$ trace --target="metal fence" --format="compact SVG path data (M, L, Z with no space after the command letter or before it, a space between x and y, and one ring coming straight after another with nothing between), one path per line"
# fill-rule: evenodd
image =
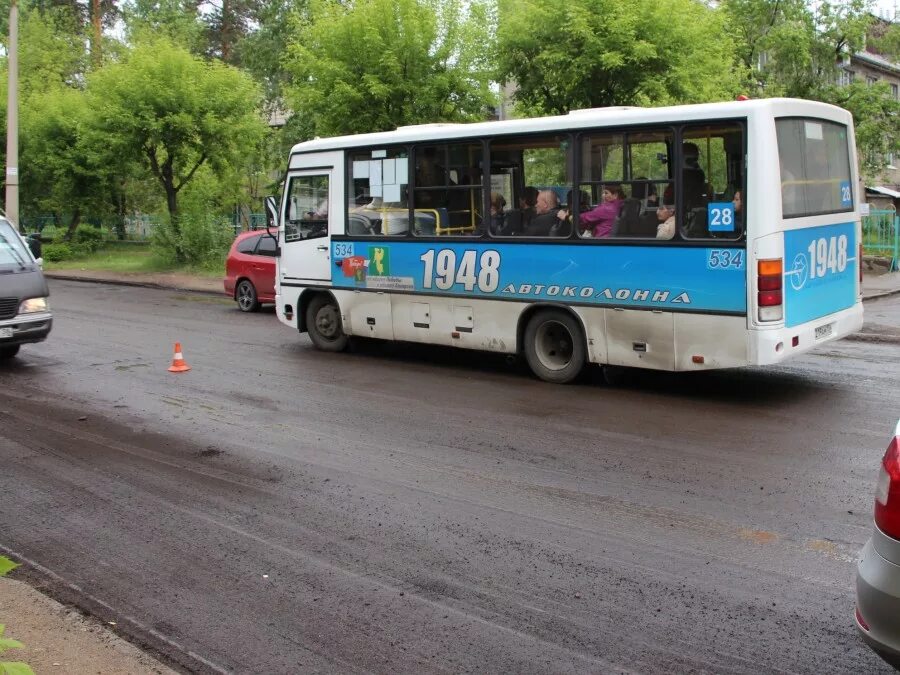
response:
M105 217L101 218L86 217L81 219L80 223L100 227L106 240L149 241L154 231L162 221L161 217L148 214L127 216L122 219ZM266 225L266 214L262 213L236 214L222 218L223 226L231 228L235 236L245 228L252 230L264 229ZM67 225L59 221L56 216L22 216L20 224L23 231L29 233L35 232L54 231L59 235L63 234Z
M900 267L900 219L895 210L870 210L869 216L862 216L863 254L878 256L890 259L890 271L897 271Z

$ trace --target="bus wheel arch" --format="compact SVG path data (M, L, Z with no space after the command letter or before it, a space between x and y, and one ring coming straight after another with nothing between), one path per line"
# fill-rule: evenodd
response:
M519 346L519 352L524 354L530 368L537 377L545 381L562 384L574 381L582 372L587 362L587 352L586 333L582 320L576 313L567 308L556 305L532 305L520 317L517 329L517 342Z
M343 329L340 308L336 299L332 293L321 291L307 291L301 296L298 320L298 325L301 332L306 331L316 348L323 351L336 352L344 351L348 345L349 339Z

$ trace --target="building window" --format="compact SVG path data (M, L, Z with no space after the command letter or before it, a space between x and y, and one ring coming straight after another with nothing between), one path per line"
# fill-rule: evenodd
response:
M873 84L877 83L878 79L877 77L869 76L866 77L866 82L868 86L872 86Z
M900 100L900 87L898 87L898 84L891 84L891 89L892 97L896 100Z
M841 86L849 86L854 80L856 75L854 71L850 70L841 70L839 74L838 83Z

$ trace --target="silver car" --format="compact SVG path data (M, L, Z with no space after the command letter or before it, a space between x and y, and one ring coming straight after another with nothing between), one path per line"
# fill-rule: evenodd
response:
M52 316L47 302L48 288L39 264L29 247L9 221L0 216L0 362L16 356L22 344L39 342L47 338L52 326Z
M898 422L894 436L884 456L876 490L875 513L875 524L872 536L863 549L857 571L856 592L856 624L863 638L879 655L900 671L900 422Z

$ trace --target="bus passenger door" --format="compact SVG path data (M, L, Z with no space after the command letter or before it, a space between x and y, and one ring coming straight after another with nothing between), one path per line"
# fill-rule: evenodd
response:
M313 171L301 171L290 174L283 204L284 224L284 242L280 264L281 279L285 281L304 282L331 281L330 235L333 229L333 171L329 169L317 169Z

